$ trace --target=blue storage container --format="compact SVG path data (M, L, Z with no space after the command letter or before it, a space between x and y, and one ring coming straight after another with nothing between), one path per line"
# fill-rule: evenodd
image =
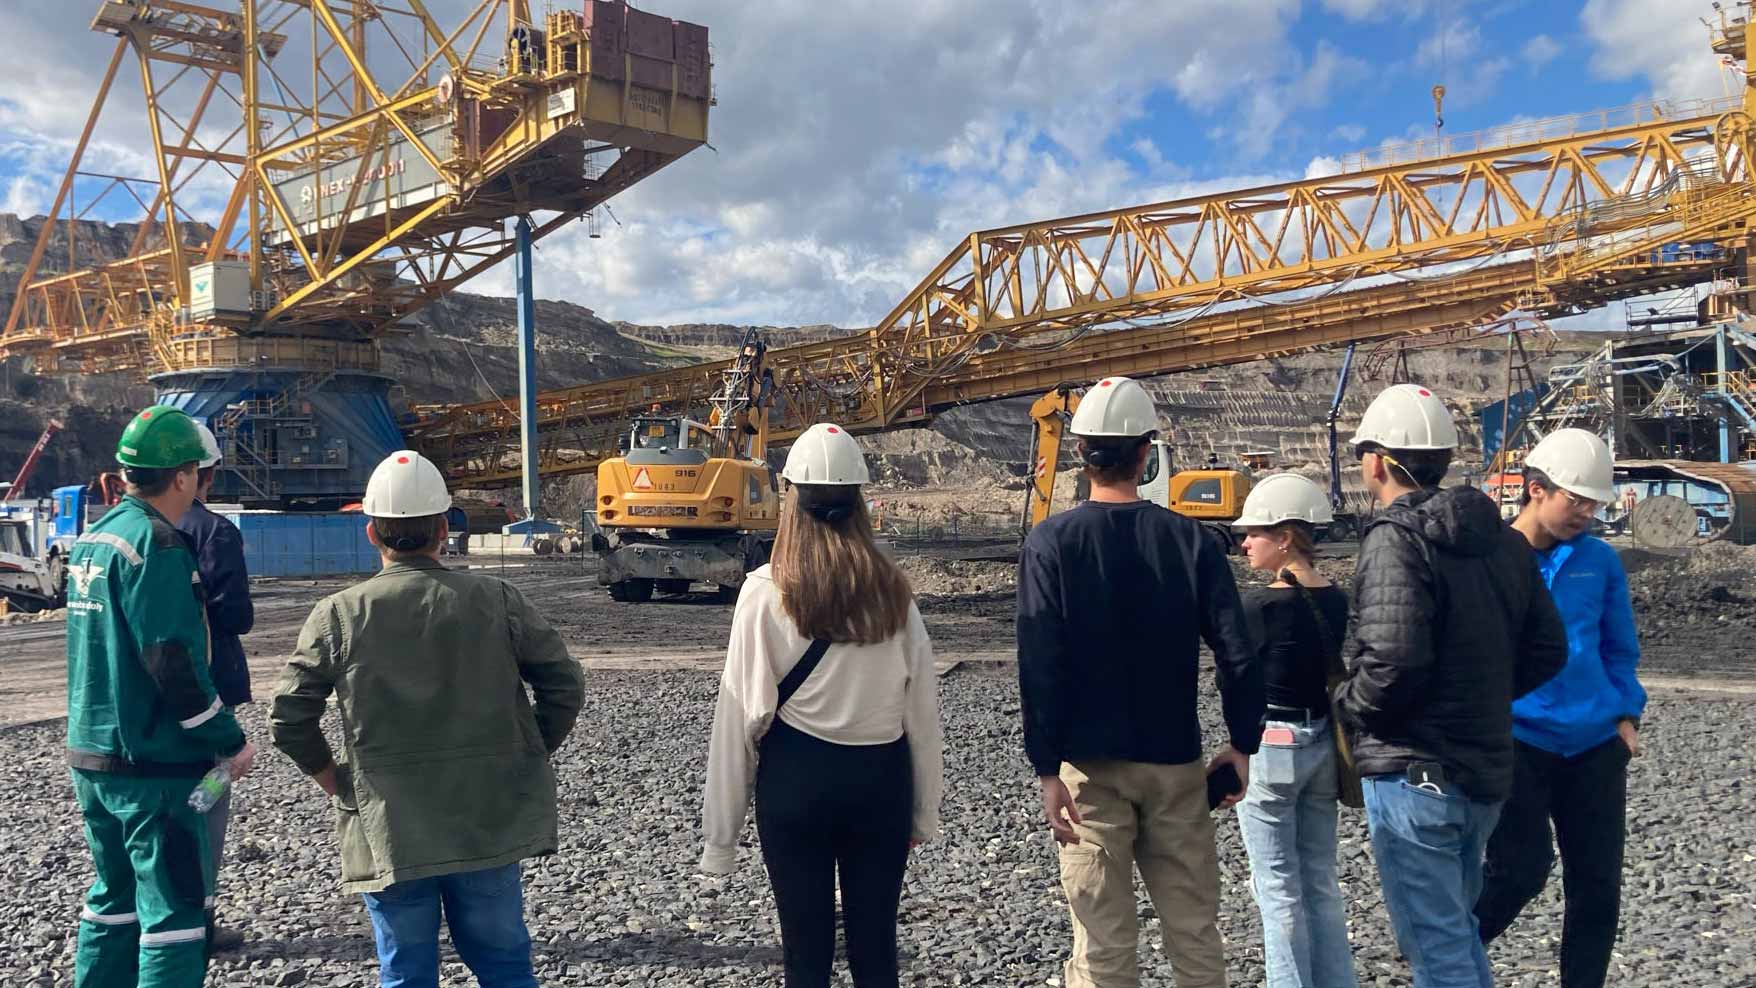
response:
M242 534L247 567L251 576L276 577L307 577L374 573L381 567L380 557L365 533L366 517L358 513L314 513L221 509L217 511L234 523Z

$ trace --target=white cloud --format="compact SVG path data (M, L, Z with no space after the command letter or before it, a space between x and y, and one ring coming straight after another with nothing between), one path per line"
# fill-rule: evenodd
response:
M1332 139L1349 144L1357 144L1365 138L1368 132L1366 127L1356 124L1345 124L1336 126L1330 133Z
M1447 17L1438 29L1418 45L1413 66L1432 72L1435 83L1445 86L1445 107L1450 108L1467 108L1484 104L1497 92L1500 80L1511 67L1511 59L1503 55L1492 55L1484 48L1481 28L1464 17Z
M1196 112L1228 121L1226 147L1248 163L1269 149L1297 110L1318 106L1365 69L1363 63L1326 44L1302 49L1290 35L1301 0L1106 0L1073 7L1059 0L912 0L887 4L824 4L817 0L730 4L716 0L652 0L645 8L711 26L719 100L710 125L716 151L700 150L615 199L599 240L574 223L541 244L535 271L540 296L578 301L609 317L642 321L869 322L883 315L970 230L1297 177L1247 167L1253 173L1191 184L1179 163L1209 157L1210 150L1177 138L1155 142L1128 133L1152 98L1174 97ZM58 174L108 53L105 41L45 5L6 5L0 23L16 53L8 70L32 83L0 98L0 148L11 139L57 149L31 162L0 156L6 202L45 201L43 177ZM127 70L98 133L103 147L137 155L145 146L137 82ZM442 30L456 25L475 0L428 0ZM509 265L472 281L469 290L503 292L511 288ZM1349 9L1389 7L1344 0Z
M1366 76L1369 70L1364 61L1344 53L1327 42L1319 42L1308 65L1284 78L1254 78L1242 105L1242 119L1212 131L1212 137L1230 139L1245 159L1253 160L1262 156L1287 133L1286 124L1296 111L1324 106L1335 89Z
M1645 78L1659 98L1716 98L1726 95L1726 80L1717 57L1708 46L1708 34L1697 18L1711 16L1709 3L1686 0L1588 0L1580 15L1581 25L1595 46L1590 68L1601 77L1613 79Z
M1341 159L1332 156L1322 155L1311 159L1307 165L1303 178L1310 179L1325 177L1340 174L1343 169Z
M1530 38L1522 48L1521 55L1532 70L1539 70L1560 55L1563 49L1556 41L1545 34L1540 34Z
M1400 10L1408 5L1398 0L1322 0L1322 6L1325 10L1351 20L1366 20L1375 19L1393 9Z

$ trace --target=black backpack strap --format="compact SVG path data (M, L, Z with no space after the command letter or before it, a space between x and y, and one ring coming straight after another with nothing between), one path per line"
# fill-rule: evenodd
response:
M811 644L799 661L782 680L778 686L777 711L794 695L816 668L831 644L828 640L816 639Z

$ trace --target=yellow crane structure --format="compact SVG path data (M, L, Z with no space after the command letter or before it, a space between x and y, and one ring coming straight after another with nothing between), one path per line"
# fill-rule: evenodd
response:
M117 40L0 336L0 356L24 355L38 372L144 371L167 401L216 426L238 497L358 493L380 447L402 442L384 398L389 382L379 371L379 340L406 316L706 142L713 93L707 28L601 0L534 17L528 0L479 0L461 24L442 28L419 0L101 0L90 27ZM94 161L92 137L105 110L129 112L112 93L137 72L149 142L147 175L116 174ZM113 216L113 203L130 199L144 215L126 257L101 259L78 242L78 219Z
M972 232L872 329L843 339L770 350L766 363L777 384L772 437L781 441L824 418L863 433L922 423L955 405L1045 392L1060 383L1117 374L1146 376L1368 341L1487 325L1512 315L1554 318L1729 273L1747 281L1749 223L1756 214L1756 187L1750 163L1756 96L1743 19L1722 14L1712 46L1747 73L1742 95L1722 100L1647 103L1370 150L1345 159L1336 173L1294 182ZM614 453L613 438L635 408L699 408L713 391L726 364L719 362L548 391L537 398L541 470L550 475L588 471ZM435 410L414 429L419 443L460 485L495 486L517 478L518 413L510 403L486 402ZM1733 249L1739 266L1660 254L1662 244L1685 239L1718 241Z

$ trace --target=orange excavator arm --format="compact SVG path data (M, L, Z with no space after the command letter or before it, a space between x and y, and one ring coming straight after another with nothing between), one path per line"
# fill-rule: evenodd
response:
M1061 443L1068 423L1079 406L1080 398L1069 384L1060 384L1033 402L1030 412L1035 427L1030 458L1033 471L1023 515L1021 535L1047 518L1051 510Z

